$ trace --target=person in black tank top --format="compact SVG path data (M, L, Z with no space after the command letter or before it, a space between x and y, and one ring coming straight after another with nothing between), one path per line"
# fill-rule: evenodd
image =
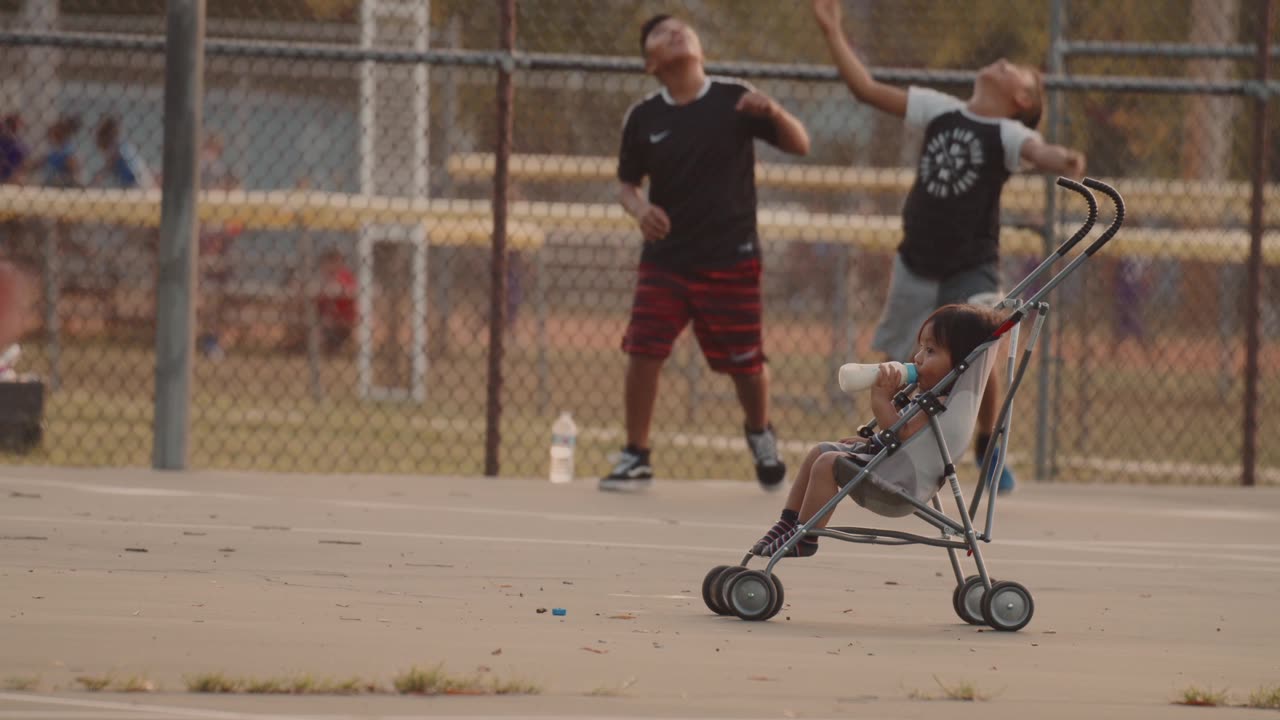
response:
M745 415L744 428L760 485L770 489L780 487L786 471L768 415L768 383L761 329L760 256L756 217L754 140L761 139L791 154L806 155L810 141L802 124L776 102L740 80L706 77L699 37L685 22L660 14L642 25L640 41L646 72L657 77L663 88L629 108L624 120L618 160L619 201L637 223L644 240L633 307L622 347L628 358L624 396L627 442L611 472L599 481L601 490L634 490L651 485L653 473L649 458L649 437L660 371L675 339L691 321L700 346L711 368L732 377Z
M1044 172L1083 178L1085 155L1069 148L1044 142L1036 131L1042 108L1042 79L1036 70L1001 59L980 69L968 101L924 88L903 89L876 81L855 54L843 33L840 0L812 0L813 13L840 75L856 98L925 130L917 174L903 207L903 238L894 262L888 298L873 341L874 349L894 359L904 360L913 351L913 329L937 307L956 302L988 303L1000 300L998 264L999 248L1000 197L1006 180L1024 165ZM977 454L980 462L999 408L998 362L993 368L981 406ZM1013 489L1012 474L1001 478L1002 490Z

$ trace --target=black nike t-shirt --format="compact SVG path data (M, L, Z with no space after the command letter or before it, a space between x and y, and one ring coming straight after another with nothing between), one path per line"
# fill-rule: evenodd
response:
M631 106L625 117L617 170L619 181L639 186L649 177L649 201L667 212L672 228L666 237L645 245L640 260L676 270L717 267L760 256L756 219L755 158L753 142L757 137L776 145L778 133L772 121L738 112L735 108L741 96L753 90L747 83L731 79L709 78L695 101L677 106L664 89Z

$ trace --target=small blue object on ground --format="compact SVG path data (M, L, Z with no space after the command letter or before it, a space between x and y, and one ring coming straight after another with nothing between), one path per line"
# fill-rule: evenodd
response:
M565 616L567 612L565 608L553 608L552 613L555 616Z

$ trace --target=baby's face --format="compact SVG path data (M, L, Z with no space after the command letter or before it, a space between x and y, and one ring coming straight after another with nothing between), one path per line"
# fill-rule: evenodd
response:
M932 323L928 323L921 331L919 338L919 346L913 360L917 370L917 380L920 388L927 390L932 388L952 370L952 359L949 351L938 343L934 335Z

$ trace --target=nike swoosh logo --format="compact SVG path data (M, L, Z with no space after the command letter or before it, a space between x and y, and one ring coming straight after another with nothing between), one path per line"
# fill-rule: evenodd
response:
M736 364L744 362L753 358L759 353L759 348L754 348L744 353L734 354L729 355L729 361Z
M670 130L668 130L658 133L652 133L649 135L649 139L652 144L658 143L665 139L670 133Z

